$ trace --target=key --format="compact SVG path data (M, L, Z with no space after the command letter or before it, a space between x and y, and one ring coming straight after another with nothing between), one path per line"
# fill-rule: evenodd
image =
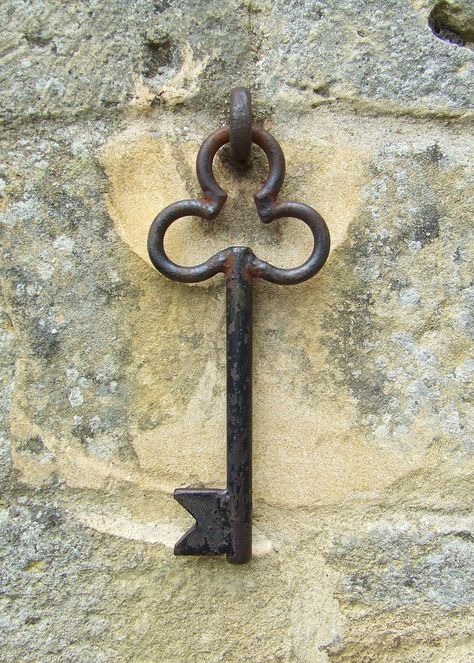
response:
M202 489L188 488L174 490L174 498L195 518L195 523L176 544L174 550L176 555L226 555L229 563L240 564L250 561L252 553L252 292L254 279L263 279L279 285L298 284L314 276L323 266L329 254L330 238L325 221L314 209L302 203L279 200L278 195L285 177L285 159L280 145L272 135L252 123L251 94L247 88L236 88L230 94L230 124L213 132L203 142L197 155L196 172L203 194L200 199L184 200L171 204L158 214L151 225L148 237L148 250L151 262L161 274L173 280L189 283L201 282L220 273L225 274L226 292L227 418L227 485L225 489L211 488ZM230 142L231 156L237 163L248 160L252 141L267 155L269 170L266 181L254 197L257 212L262 222L267 223L286 216L300 219L311 229L314 242L311 254L301 266L287 269L279 268L258 258L249 247L233 246L217 253L201 264L190 267L179 266L167 256L164 247L164 236L170 225L179 218L192 215L214 221L226 202L227 195L214 178L212 167L214 156L220 148Z

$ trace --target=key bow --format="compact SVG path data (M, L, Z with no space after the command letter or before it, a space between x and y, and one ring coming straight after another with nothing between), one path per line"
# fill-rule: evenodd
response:
M150 228L148 239L148 250L151 261L157 270L172 280L193 283L207 280L219 272L227 273L229 269L229 255L231 247L217 253L201 264L189 267L177 265L167 255L164 248L164 239L166 231L174 221L187 216L196 216L210 220L216 219L227 199L227 194L219 185L215 179L212 167L214 157L218 150L230 141L230 127L226 126L211 133L203 142L198 153L196 163L196 174L203 193L200 199L183 200L169 205L156 216ZM268 159L269 171L266 181L254 197L258 215L263 223L268 223L283 217L299 218L311 229L314 241L312 252L306 261L300 266L286 269L277 267L254 256L248 267L253 278L260 278L281 285L298 284L314 276L323 266L328 256L330 245L329 232L322 216L311 207L302 203L277 200L285 175L285 160L283 152L277 140L270 134L254 124L251 128L252 142L262 148Z

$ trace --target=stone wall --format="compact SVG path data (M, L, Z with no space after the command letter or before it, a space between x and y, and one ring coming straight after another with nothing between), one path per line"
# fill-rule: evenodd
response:
M1 498L1 623L4 662L315 663L466 663L473 660L472 422L469 418L472 334L472 115L474 11L469 0L291 0L147 0L35 1L7 0L1 6L2 138L1 173L3 256ZM249 565L234 568L223 559L174 558L171 546L192 521L171 496L175 486L223 485L225 474L225 364L224 289L221 277L197 286L172 283L153 270L146 255L146 235L153 216L167 204L198 193L193 160L203 138L226 120L229 90L237 84L253 87L255 118L278 138L288 158L284 197L312 204L326 219L332 238L332 254L320 275L305 284L286 288L258 282L255 288L254 444L255 558ZM303 260L311 245L301 223L290 219L263 227L251 202L267 167L260 151L254 147L251 169L237 174L224 154L216 160L216 175L230 196L218 223L185 220L169 233L170 255L190 265L231 244L248 244L262 257L287 267Z

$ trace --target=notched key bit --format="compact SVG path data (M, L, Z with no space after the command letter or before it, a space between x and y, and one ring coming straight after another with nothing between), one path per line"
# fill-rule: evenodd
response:
M219 273L224 273L226 280L227 400L227 489L176 489L173 496L197 521L176 544L174 549L175 555L217 555L226 553L229 562L239 564L251 560L252 534L252 296L253 279L259 278L281 285L297 284L311 278L322 268L329 254L330 242L328 229L323 219L313 208L301 203L282 201L277 198L285 177L285 159L279 143L269 133L252 124L250 90L237 87L231 94L231 124L215 131L204 140L197 157L196 172L203 194L202 198L177 202L165 208L153 221L148 236L148 250L151 261L158 271L172 280L191 283L203 281ZM180 266L170 260L164 249L164 236L172 222L186 216L197 216L210 220L216 219L228 196L215 180L212 169L213 159L218 150L229 141L234 160L243 161L249 156L251 142L257 144L266 154L269 166L267 179L254 198L259 217L264 224L283 217L293 217L302 220L311 230L314 242L313 249L308 259L299 267L282 269L260 259L247 247L230 247L217 253L201 264L191 267Z

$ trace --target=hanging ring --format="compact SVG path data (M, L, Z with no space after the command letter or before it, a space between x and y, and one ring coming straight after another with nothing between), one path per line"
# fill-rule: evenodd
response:
M250 154L252 139L252 113L251 94L248 88L239 87L232 89L230 97L230 153L232 160L243 163L247 160Z

